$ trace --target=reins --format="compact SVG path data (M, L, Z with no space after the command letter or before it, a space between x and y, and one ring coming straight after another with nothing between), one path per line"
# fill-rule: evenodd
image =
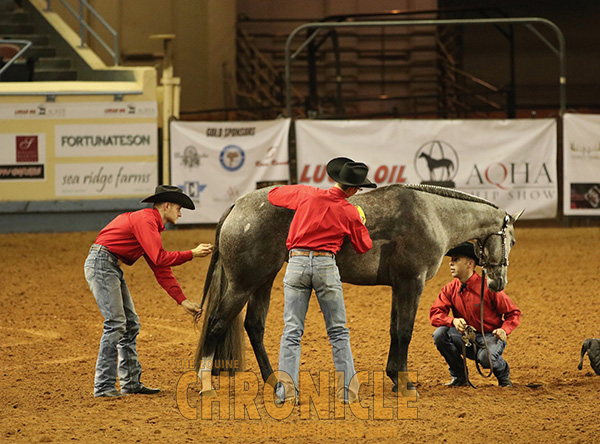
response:
M477 344L475 338L475 329L468 325L462 337L463 341L462 350L463 362L466 380L471 387L476 388L471 382L468 376L467 360L466 353L466 347L472 345L474 348L474 359L476 363L476 367L479 374L485 378L491 377L493 373L493 365L489 349L485 335L484 326L484 302L485 282L486 272L484 267L491 265L498 266L509 266L508 256L507 239L506 232L510 218L507 213L504 219L502 229L498 232L489 234L479 246L479 257L481 262L482 272L480 300L480 314L481 332L485 348L487 353L489 365L489 373L485 376L480 368L477 358ZM493 235L499 235L502 239L502 259L500 263L496 264L490 264L485 260L484 249L486 243Z
M475 355L476 367L480 375L486 378L490 378L493 372L493 368L491 356L487 343L484 330L484 302L485 280L485 269L482 269L481 295L480 300L480 312L481 332L483 339L484 345L487 352L489 365L489 373L486 375L484 375L480 368L479 363L477 360L477 355ZM475 351L477 354L477 350L475 347Z
M480 365L477 359L478 349L476 339L476 329L471 326L467 326L462 336L462 342L463 340L462 348L463 364L466 382L473 388L478 388L469 380L466 351L466 347L473 346L474 358L477 370L480 375L485 378L489 378L493 373L493 367L491 357L484 330L484 305L485 277L485 270L482 268L482 280L480 302L480 314L481 332L483 339L485 349L486 349L490 366L488 375L484 375L480 367Z

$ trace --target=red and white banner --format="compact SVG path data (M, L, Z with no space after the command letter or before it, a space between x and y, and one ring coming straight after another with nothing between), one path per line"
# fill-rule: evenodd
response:
M564 189L563 210L565 215L591 215L596 216L600 215L600 115L564 114L563 177Z
M172 122L170 126L171 164L171 183L180 187L192 198L196 207L195 211L184 210L179 223L217 223L223 212L240 196L255 189L272 184L289 183L288 140L290 118L270 121L230 122Z
M526 208L523 217L529 219L555 218L557 210L557 173L556 169L557 135L556 121L552 119L521 119L517 120L397 120L325 121L303 120L296 121L298 182L326 188L332 185L325 171L326 164L332 158L342 156L366 163L370 168L369 178L380 186L398 183L431 184L455 188L491 201L512 214Z

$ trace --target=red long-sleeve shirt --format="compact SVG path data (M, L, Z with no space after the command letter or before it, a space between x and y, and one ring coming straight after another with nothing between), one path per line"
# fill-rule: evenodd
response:
M335 186L325 190L305 185L288 185L272 189L268 195L269 203L296 211L290 227L286 245L289 250L296 248L314 250L326 250L337 254L343 243L345 236L348 236L355 251L360 254L364 253L370 250L373 244L367 229L361 221L358 210L346 200L345 192Z
M163 249L161 233L165 228L159 211L153 208L149 208L137 211L121 214L111 221L97 236L95 243L106 247L125 264L132 265L143 255L148 264L153 271L158 282L167 292L174 299L180 304L186 298L170 267L185 263L193 258L191 250L179 252L171 252Z
M467 281L467 287L459 294L462 282L456 278L443 287L436 300L430 310L430 322L434 327L446 326L451 327L454 318L464 318L468 324L481 331L480 308L481 277L475 272ZM487 333L501 327L508 335L520 324L521 312L511 299L502 291L496 293L491 291L486 287L484 294L484 331ZM451 309L454 316L448 315Z

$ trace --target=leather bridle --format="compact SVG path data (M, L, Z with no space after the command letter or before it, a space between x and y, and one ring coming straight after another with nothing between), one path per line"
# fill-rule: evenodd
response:
M480 264L479 264L482 268L504 266L505 267L509 265L508 255L507 234L508 225L510 222L510 217L507 213L504 218L503 225L500 231L493 233L489 234L482 242L478 242L479 248L479 258ZM484 252L486 244L493 236L501 236L502 246L502 257L499 263L490 263Z

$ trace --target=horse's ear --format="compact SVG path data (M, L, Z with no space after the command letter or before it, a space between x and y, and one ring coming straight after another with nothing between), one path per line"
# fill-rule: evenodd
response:
M512 215L511 216L512 223L516 222L521 216L524 212L526 210L524 209L519 212Z

